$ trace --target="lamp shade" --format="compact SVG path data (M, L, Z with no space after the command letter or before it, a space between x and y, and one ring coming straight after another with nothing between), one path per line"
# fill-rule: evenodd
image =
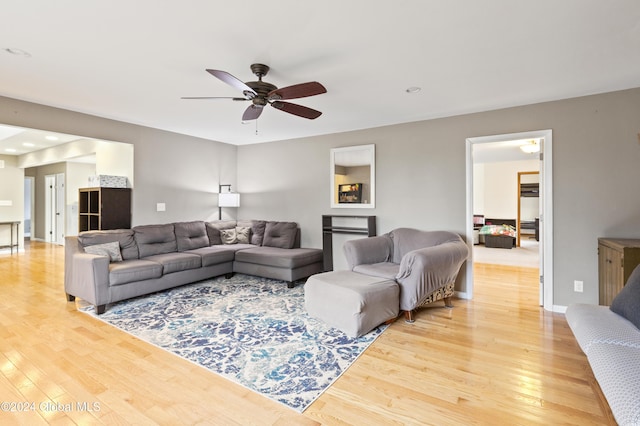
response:
M227 193L218 193L218 207L240 207L240 193L235 193L229 192Z

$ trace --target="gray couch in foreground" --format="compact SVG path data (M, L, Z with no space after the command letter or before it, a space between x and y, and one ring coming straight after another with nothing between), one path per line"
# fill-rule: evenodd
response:
M400 288L399 310L405 311L405 320L412 323L414 310L421 306L443 299L446 307L451 307L451 298L454 293L455 280L464 261L468 258L469 250L467 245L458 234L446 231L424 231L408 228L399 228L380 236L345 241L343 246L349 268L352 272L396 281Z
M585 304L573 304L566 309L566 319L579 345L585 354L595 376L617 422L620 426L640 425L640 267L637 267L630 276L624 288L613 301L611 307Z
M198 221L138 226L131 229L83 232L78 236L65 237L65 291L69 302L78 297L94 305L98 314L103 313L107 304L222 275L230 276L237 272L285 281L290 288L295 282L323 270L322 250L312 248L300 248L300 231L296 223L255 220L242 221L220 221L210 222Z

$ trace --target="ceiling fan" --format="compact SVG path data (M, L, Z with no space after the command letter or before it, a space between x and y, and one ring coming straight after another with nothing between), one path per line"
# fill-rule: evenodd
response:
M245 97L185 97L181 99L231 99L235 101L251 101L251 105L243 112L242 121L256 120L261 114L265 106L269 105L280 110L303 118L314 119L320 116L322 112L300 105L288 102L283 102L283 100L302 98L321 94L327 92L326 88L318 82L310 82L279 88L272 84L262 81L262 77L266 76L270 68L263 64L251 64L250 69L258 77L258 81L243 82L227 72L219 70L206 69L210 74L242 92Z

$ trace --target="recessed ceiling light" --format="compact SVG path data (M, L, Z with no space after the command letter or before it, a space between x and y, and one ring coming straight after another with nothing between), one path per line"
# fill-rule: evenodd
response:
M3 50L8 53L13 55L25 57L31 57L31 54L21 49L15 48L4 48Z
M6 148L5 151L8 152L13 152L11 153L17 152L17 150L12 148Z
M26 142L22 144L23 146L28 147L34 147L35 145L35 144L27 142Z
M49 135L44 138L50 141L57 141L59 138L57 136Z
M421 91L421 88L416 86L413 86L406 89L407 94L408 93L416 93Z

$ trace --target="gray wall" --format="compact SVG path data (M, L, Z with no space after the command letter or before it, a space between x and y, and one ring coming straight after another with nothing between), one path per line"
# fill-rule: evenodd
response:
M230 145L146 127L21 101L0 96L0 123L71 134L104 140L134 144L134 189L132 193L132 225L196 219L217 219L217 202L218 182L236 185L236 147ZM155 205L160 202L166 203L166 212L157 212Z
M465 234L465 138L548 129L553 129L554 223L554 305L565 306L573 302L598 303L597 244L598 236L640 238L640 199L636 186L640 179L640 147L637 134L640 130L640 89L624 91L461 116L268 144L240 146L238 150L239 191L244 195L238 216L289 219L299 221L303 231L303 243L309 246L322 247L321 214L372 214L378 217L378 234L399 226L449 230ZM331 209L329 202L329 148L371 143L376 144L376 209ZM576 279L584 281L584 293L573 293L573 283ZM464 283L458 282L458 289L465 291Z
M0 97L0 122L135 144L134 224L155 223L178 220L217 218L215 191L219 182L231 184L243 195L236 217L290 220L300 222L304 246L322 247L321 214L372 214L378 216L378 232L382 233L399 226L427 229L445 229L465 234L465 138L552 128L554 144L554 305L567 305L573 302L598 303L597 266L597 237L640 237L640 197L637 193L637 183L640 179L640 147L637 134L640 130L640 89L624 91L461 116L317 137L238 147ZM329 148L376 143L376 209L330 209ZM584 293L573 293L574 279L584 280ZM156 202L166 202L168 212L155 212Z

